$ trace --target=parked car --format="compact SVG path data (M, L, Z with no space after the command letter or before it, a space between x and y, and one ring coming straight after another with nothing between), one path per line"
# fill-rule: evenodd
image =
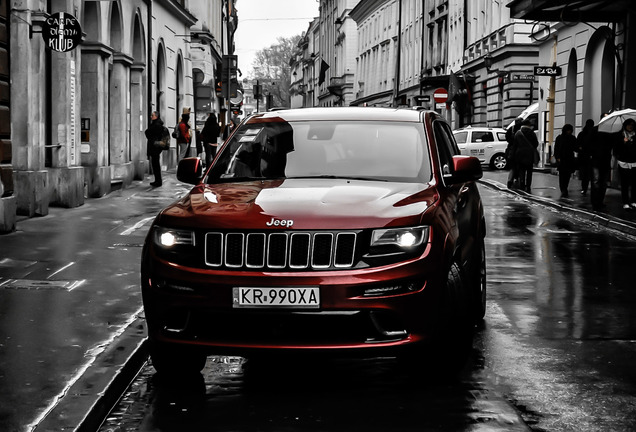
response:
M227 140L212 166L203 174L199 158L186 158L179 163L177 179L195 185L187 195L160 212L152 224L142 252L141 280L152 365L159 371L201 370L207 355L271 356L277 353L344 356L395 355L450 368L462 365L471 347L473 326L485 314L486 266L484 247L485 225L484 214L476 183L483 173L478 159L461 155L446 121L433 111L349 107L296 109L255 114L241 124Z
M470 126L453 131L456 140L462 154L477 157L481 163L488 166L493 169L502 170L506 168L507 164L505 153L507 142L505 137L506 133L505 129L501 128L473 127Z

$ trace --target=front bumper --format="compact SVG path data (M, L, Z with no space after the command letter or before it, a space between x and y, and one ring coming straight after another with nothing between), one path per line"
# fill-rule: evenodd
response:
M172 264L145 251L142 269L142 292L150 340L162 343L196 345L211 354L244 355L265 351L328 352L348 355L375 355L380 352L399 350L429 341L435 334L441 308L442 288L445 284L442 260L433 258L442 254L431 254L430 246L422 257L393 265L375 268L337 271L316 271L285 273L207 270ZM239 309L233 307L233 287L291 287L320 287L320 309L305 310L289 308Z

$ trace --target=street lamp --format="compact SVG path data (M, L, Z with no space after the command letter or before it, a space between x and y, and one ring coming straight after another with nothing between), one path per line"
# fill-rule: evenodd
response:
M491 69L491 68L493 64L493 58L491 54L487 52L487 54L483 56L484 64L488 73L494 73L501 77L507 76L510 72L499 70L501 69Z

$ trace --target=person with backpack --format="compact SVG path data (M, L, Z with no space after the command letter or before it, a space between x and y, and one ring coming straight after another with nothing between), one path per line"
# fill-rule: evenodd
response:
M177 143L178 161L190 156L189 155L191 139L191 135L189 121L190 118L189 109L187 113L184 108L184 112L181 117L180 121L175 129Z
M162 184L160 157L163 148L155 143L159 141L161 142L165 135L164 131L165 127L163 122L156 111L151 112L151 121L148 127L145 131L145 135L147 139L147 156L149 157L151 164L151 170L154 175L155 181L150 183L151 186L156 187L160 187Z

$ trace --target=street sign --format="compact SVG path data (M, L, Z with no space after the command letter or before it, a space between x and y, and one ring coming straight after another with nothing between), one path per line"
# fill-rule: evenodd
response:
M549 67L551 66L535 66L534 69L534 75L541 76L561 76L561 67L555 66Z
M431 102L430 101L430 95L416 95L414 98L417 103Z
M447 90L442 88L439 88L434 91L433 96L435 102L440 103L444 103L446 102L448 98L448 94Z
M535 77L534 75L530 74L512 74L511 76L511 80L514 81L534 81Z
M82 30L78 20L72 15L64 12L52 13L47 19L42 26L42 37L47 48L59 52L66 52L75 48L81 43L82 37Z

